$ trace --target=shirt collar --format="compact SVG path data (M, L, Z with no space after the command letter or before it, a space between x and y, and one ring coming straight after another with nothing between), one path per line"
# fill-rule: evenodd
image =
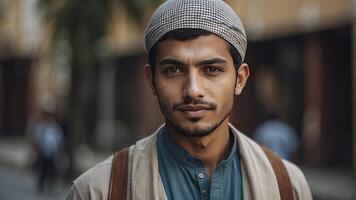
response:
M200 160L192 156L184 149L166 132L166 128L164 127L163 127L160 132L158 136L158 145L161 145L161 147L163 151L167 151L170 156L177 161L183 163L188 166L195 167L199 166L203 166L203 162ZM232 160L234 156L238 156L237 149L237 136L232 132L234 131L229 128L230 134L232 141L230 141L232 144L227 157L222 161L220 162L218 166L224 165L228 163Z

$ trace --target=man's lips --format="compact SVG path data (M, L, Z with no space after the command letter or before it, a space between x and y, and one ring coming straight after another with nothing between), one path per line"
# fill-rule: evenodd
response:
M183 105L178 107L178 110L182 112L186 117L191 118L200 118L204 117L209 110L212 110L212 108L208 106L204 105Z
M183 106L179 106L178 109L178 110L183 111L195 111L206 110L210 110L212 109L208 106L202 105L181 105Z

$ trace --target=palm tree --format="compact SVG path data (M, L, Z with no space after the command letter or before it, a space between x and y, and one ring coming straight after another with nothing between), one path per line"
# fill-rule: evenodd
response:
M90 102L95 94L95 83L91 80L95 80L99 59L93 47L95 42L106 34L107 26L107 22L110 17L110 6L114 3L121 5L126 9L128 14L137 25L142 25L144 18L144 12L149 7L155 7L161 0L39 0L39 8L43 11L45 20L53 27L52 43L51 47L55 48L57 42L64 39L70 46L70 50L72 53L70 66L71 72L71 89L67 105L67 116L69 129L68 140L68 148L70 157L70 161L74 161L73 154L73 148L84 135L86 123L87 114L90 107ZM70 164L70 177L74 169Z

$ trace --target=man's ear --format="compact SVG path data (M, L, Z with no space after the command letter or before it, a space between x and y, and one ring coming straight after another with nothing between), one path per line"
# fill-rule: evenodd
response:
M239 68L237 72L236 84L235 89L235 95L240 95L242 92L243 88L244 88L249 76L250 72L249 67L246 63L242 63Z
M150 65L148 64L146 64L144 68L145 68L144 71L145 69L145 74L146 78L149 83L151 89L154 95L156 95L156 92L154 84L154 74L153 76L154 71Z

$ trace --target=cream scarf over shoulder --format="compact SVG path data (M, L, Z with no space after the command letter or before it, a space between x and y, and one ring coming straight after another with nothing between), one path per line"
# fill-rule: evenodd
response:
M158 169L157 151L156 147L157 135L164 125L162 125L154 134L144 139L139 141L129 149L129 174L127 199L142 200L146 199L165 200L167 199ZM259 146L259 145L237 130L230 124L229 126L233 133L237 135L239 151L241 156L241 166L243 178L243 200L249 200L253 199L258 200L280 200L278 185L273 169L263 151ZM284 161L291 179L293 187L295 199L300 199L307 200L312 199L309 188L303 174L301 172L296 166L286 161Z

